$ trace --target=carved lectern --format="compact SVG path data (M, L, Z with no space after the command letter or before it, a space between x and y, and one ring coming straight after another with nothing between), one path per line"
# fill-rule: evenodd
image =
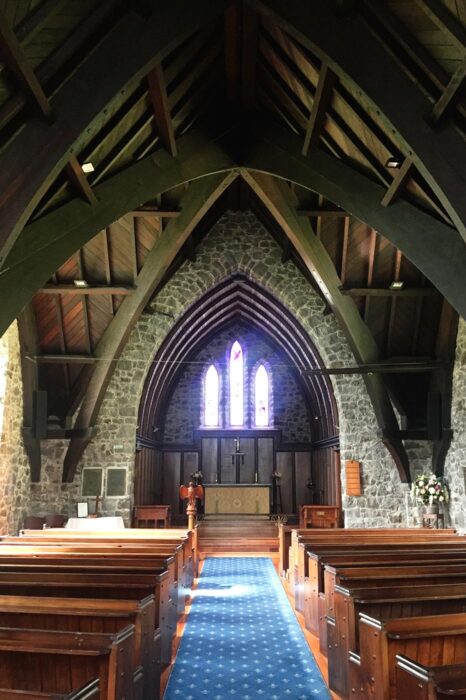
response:
M179 491L179 496L181 500L188 500L186 511L188 516L188 529L194 529L195 519L197 512L196 499L203 499L204 491L202 485L194 486L193 482L189 482L188 486L181 485Z

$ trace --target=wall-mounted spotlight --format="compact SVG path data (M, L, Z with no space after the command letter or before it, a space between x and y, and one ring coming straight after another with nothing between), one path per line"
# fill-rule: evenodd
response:
M404 285L404 281L392 281L389 287L391 291L392 290L399 290L403 289Z
M90 286L89 285L86 280L82 279L76 279L72 281L76 288L87 288Z
M90 173L94 172L95 169L92 163L91 162L87 162L82 165L82 171L85 173Z
M388 168L397 169L401 167L402 161L398 158L394 156L390 156L387 160L384 167Z

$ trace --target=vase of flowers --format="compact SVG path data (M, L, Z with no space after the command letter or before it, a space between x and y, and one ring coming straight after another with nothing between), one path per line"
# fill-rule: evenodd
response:
M439 506L448 502L449 494L445 483L433 474L427 476L422 474L416 477L412 485L412 494L416 502L423 505L426 513L439 513Z
M198 470L192 473L190 478L193 483L196 487L198 485L202 485L202 483L203 475L201 470Z

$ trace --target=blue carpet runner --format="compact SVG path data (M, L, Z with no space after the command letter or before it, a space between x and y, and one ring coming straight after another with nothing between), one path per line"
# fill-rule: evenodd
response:
M163 700L257 700L261 698L265 700L306 700L310 698L330 699L330 695L290 605L270 558L210 558L206 560L171 675Z

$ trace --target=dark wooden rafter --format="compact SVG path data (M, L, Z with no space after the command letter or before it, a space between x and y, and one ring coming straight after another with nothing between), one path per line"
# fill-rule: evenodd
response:
M53 295L67 294L91 296L102 295L118 295L125 296L134 293L134 287L125 285L102 285L83 287L78 287L73 284L49 284L37 291L42 294Z
M326 208L320 208L316 209L299 209L298 214L303 216L307 216L311 218L345 218L350 216L349 213L343 210L335 208L334 209Z
M66 166L66 170L70 180L79 194L82 196L85 201L92 205L96 203L97 199L82 168L81 164L77 160L76 156L71 156Z
M326 153L316 150L312 159L301 156L300 138L281 127L261 122L244 163L249 168L273 174L286 180L293 181L310 190L321 192L326 199L333 202L376 230L404 253L452 304L460 314L466 317L466 300L464 296L464 270L466 266L466 248L460 235L454 230L401 199L396 200L390 207L382 207L380 203L384 193L383 188ZM437 252L435 257L430 254L433 249ZM450 245L445 246L446 239Z
M430 99L434 91L441 94L446 90L451 78L446 71L406 27L387 7L383 0L364 0L364 12L370 26L373 26L375 17L379 28L388 35L398 48L397 55L402 50L409 61L413 64L411 68L417 74L417 78ZM466 110L458 103L458 108L462 116L466 116ZM386 43L387 36L383 37Z
M50 101L50 106L55 118L44 135L44 126L31 119L0 156L0 264L4 263L7 254L33 210L54 179L65 166L70 153L77 154L83 143L95 133L105 118L104 111L111 102L113 108L124 101L126 94L125 86L135 83L175 47L194 31L221 14L228 2L221 0L213 4L207 0L199 0L195 5L189 0L174 0L164 8L163 22L158 16L145 20L130 12L119 20L64 84L54 94ZM131 46L131 52L121 52L121 45ZM44 136L48 143L44 149ZM182 15L183 23L178 22Z
M90 329L88 299L88 295L81 295L81 305L84 335L86 349L88 354L91 355L92 351L92 345ZM82 248L76 253L76 266L79 279L84 280L85 276L83 263Z
M392 354L393 334L396 315L396 309L397 301L399 297L395 295L390 298L390 310L387 337L387 348L386 353L388 357ZM393 281L399 281L400 277L401 264L402 260L402 254L400 250L396 250L395 255L395 260Z
M372 227L371 232L370 243L368 261L367 280L367 284L369 295L365 297L364 310L364 320L367 324L369 318L370 308L370 292L373 284L374 268L376 250L377 240L377 235L376 231Z
M113 320L107 329L95 351L96 364L73 429L81 430L93 427L117 360L122 351L131 331L145 306L173 260L197 224L222 193L237 176L236 171L225 174L216 175L193 182L182 197L180 216L170 221L153 246L138 277L136 290L134 294L125 298ZM64 462L63 481L72 481L79 461L89 441L88 439L71 440Z
M444 299L436 345L436 357L441 363L441 367L431 376L430 391L441 393L441 432L440 439L433 441L432 469L435 474L443 474L445 460L452 440L451 419L451 408L453 385L453 367L455 359L455 351L458 326L458 318L450 304Z
M343 222L343 228L342 245L341 256L340 275L341 283L344 285L346 281L346 273L348 252L349 238L350 221L349 217L346 217Z
M434 131L422 118L431 108L430 102L405 73L393 56L389 54L368 29L359 12L343 18L334 13L333 4L323 0L303 4L300 0L287 0L286 5L279 0L250 0L259 11L270 17L322 60L340 77L351 84L357 95L369 108L378 110L380 117L398 140L405 155L411 157L416 168L428 184L450 217L462 237L466 242L466 201L464 194L466 179L464 172L464 141L458 132L448 123L443 129ZM359 51L353 51L356 44Z
M25 228L7 259L7 266L0 274L0 291L3 302L0 311L0 333L4 332L36 290L44 286L58 268L92 237L123 216L128 211L132 211L143 201L153 200L156 195L196 178L206 175L230 170L235 167L235 163L218 144L215 134L205 133L200 129L178 140L179 156L175 160L164 151L148 157L118 174L96 188L98 203L92 207L78 199L32 223ZM11 285L18 276L22 282L15 295L10 294ZM7 321L11 313L11 321Z
M400 194L411 174L413 164L411 158L405 158L399 169L397 169L392 182L383 197L381 201L382 206L389 206Z
M425 12L441 31L448 34L450 39L454 42L460 51L464 52L466 48L466 30L458 19L450 11L444 3L439 0L415 0L415 3Z
M387 288L349 288L341 290L344 295L355 297L430 297L439 296L439 292L434 287L414 287L412 288L393 289Z
M243 176L285 232L317 282L326 301L337 317L358 363L373 364L378 358L378 351L374 340L360 316L356 306L352 299L341 294L340 281L330 258L322 243L317 239L308 222L297 214L297 202L293 200L290 189L286 184L261 174L243 171ZM409 460L401 440L397 437L398 425L383 379L378 375L366 374L364 378L366 385L384 441L393 457L402 480L409 481Z
M321 68L309 122L306 129L304 142L302 152L306 156L310 149L314 148L318 144L332 97L335 80L335 75L324 62Z
M36 322L32 306L28 305L18 316L18 326L21 354L21 366L23 397L23 439L30 466L31 482L39 482L41 474L41 455L40 440L34 435L34 407L33 402L34 392L39 388L38 369L36 364L28 358L37 354L39 349L39 345Z
M240 98L242 106L247 110L251 110L255 103L256 81L256 62L259 20L258 15L247 3L243 3L242 10L242 29L241 52L241 77Z
M52 119L52 108L35 74L25 56L24 52L18 39L14 32L10 27L4 15L0 11L0 54L23 88L37 107L42 115L49 119Z
M438 124L452 108L464 92L466 77L466 57L456 70L438 100L437 100L428 116L429 122L434 125Z
M158 64L147 74L148 90L154 112L155 124L162 143L165 148L173 157L177 157L177 149L174 128L169 105L165 79L162 65Z

